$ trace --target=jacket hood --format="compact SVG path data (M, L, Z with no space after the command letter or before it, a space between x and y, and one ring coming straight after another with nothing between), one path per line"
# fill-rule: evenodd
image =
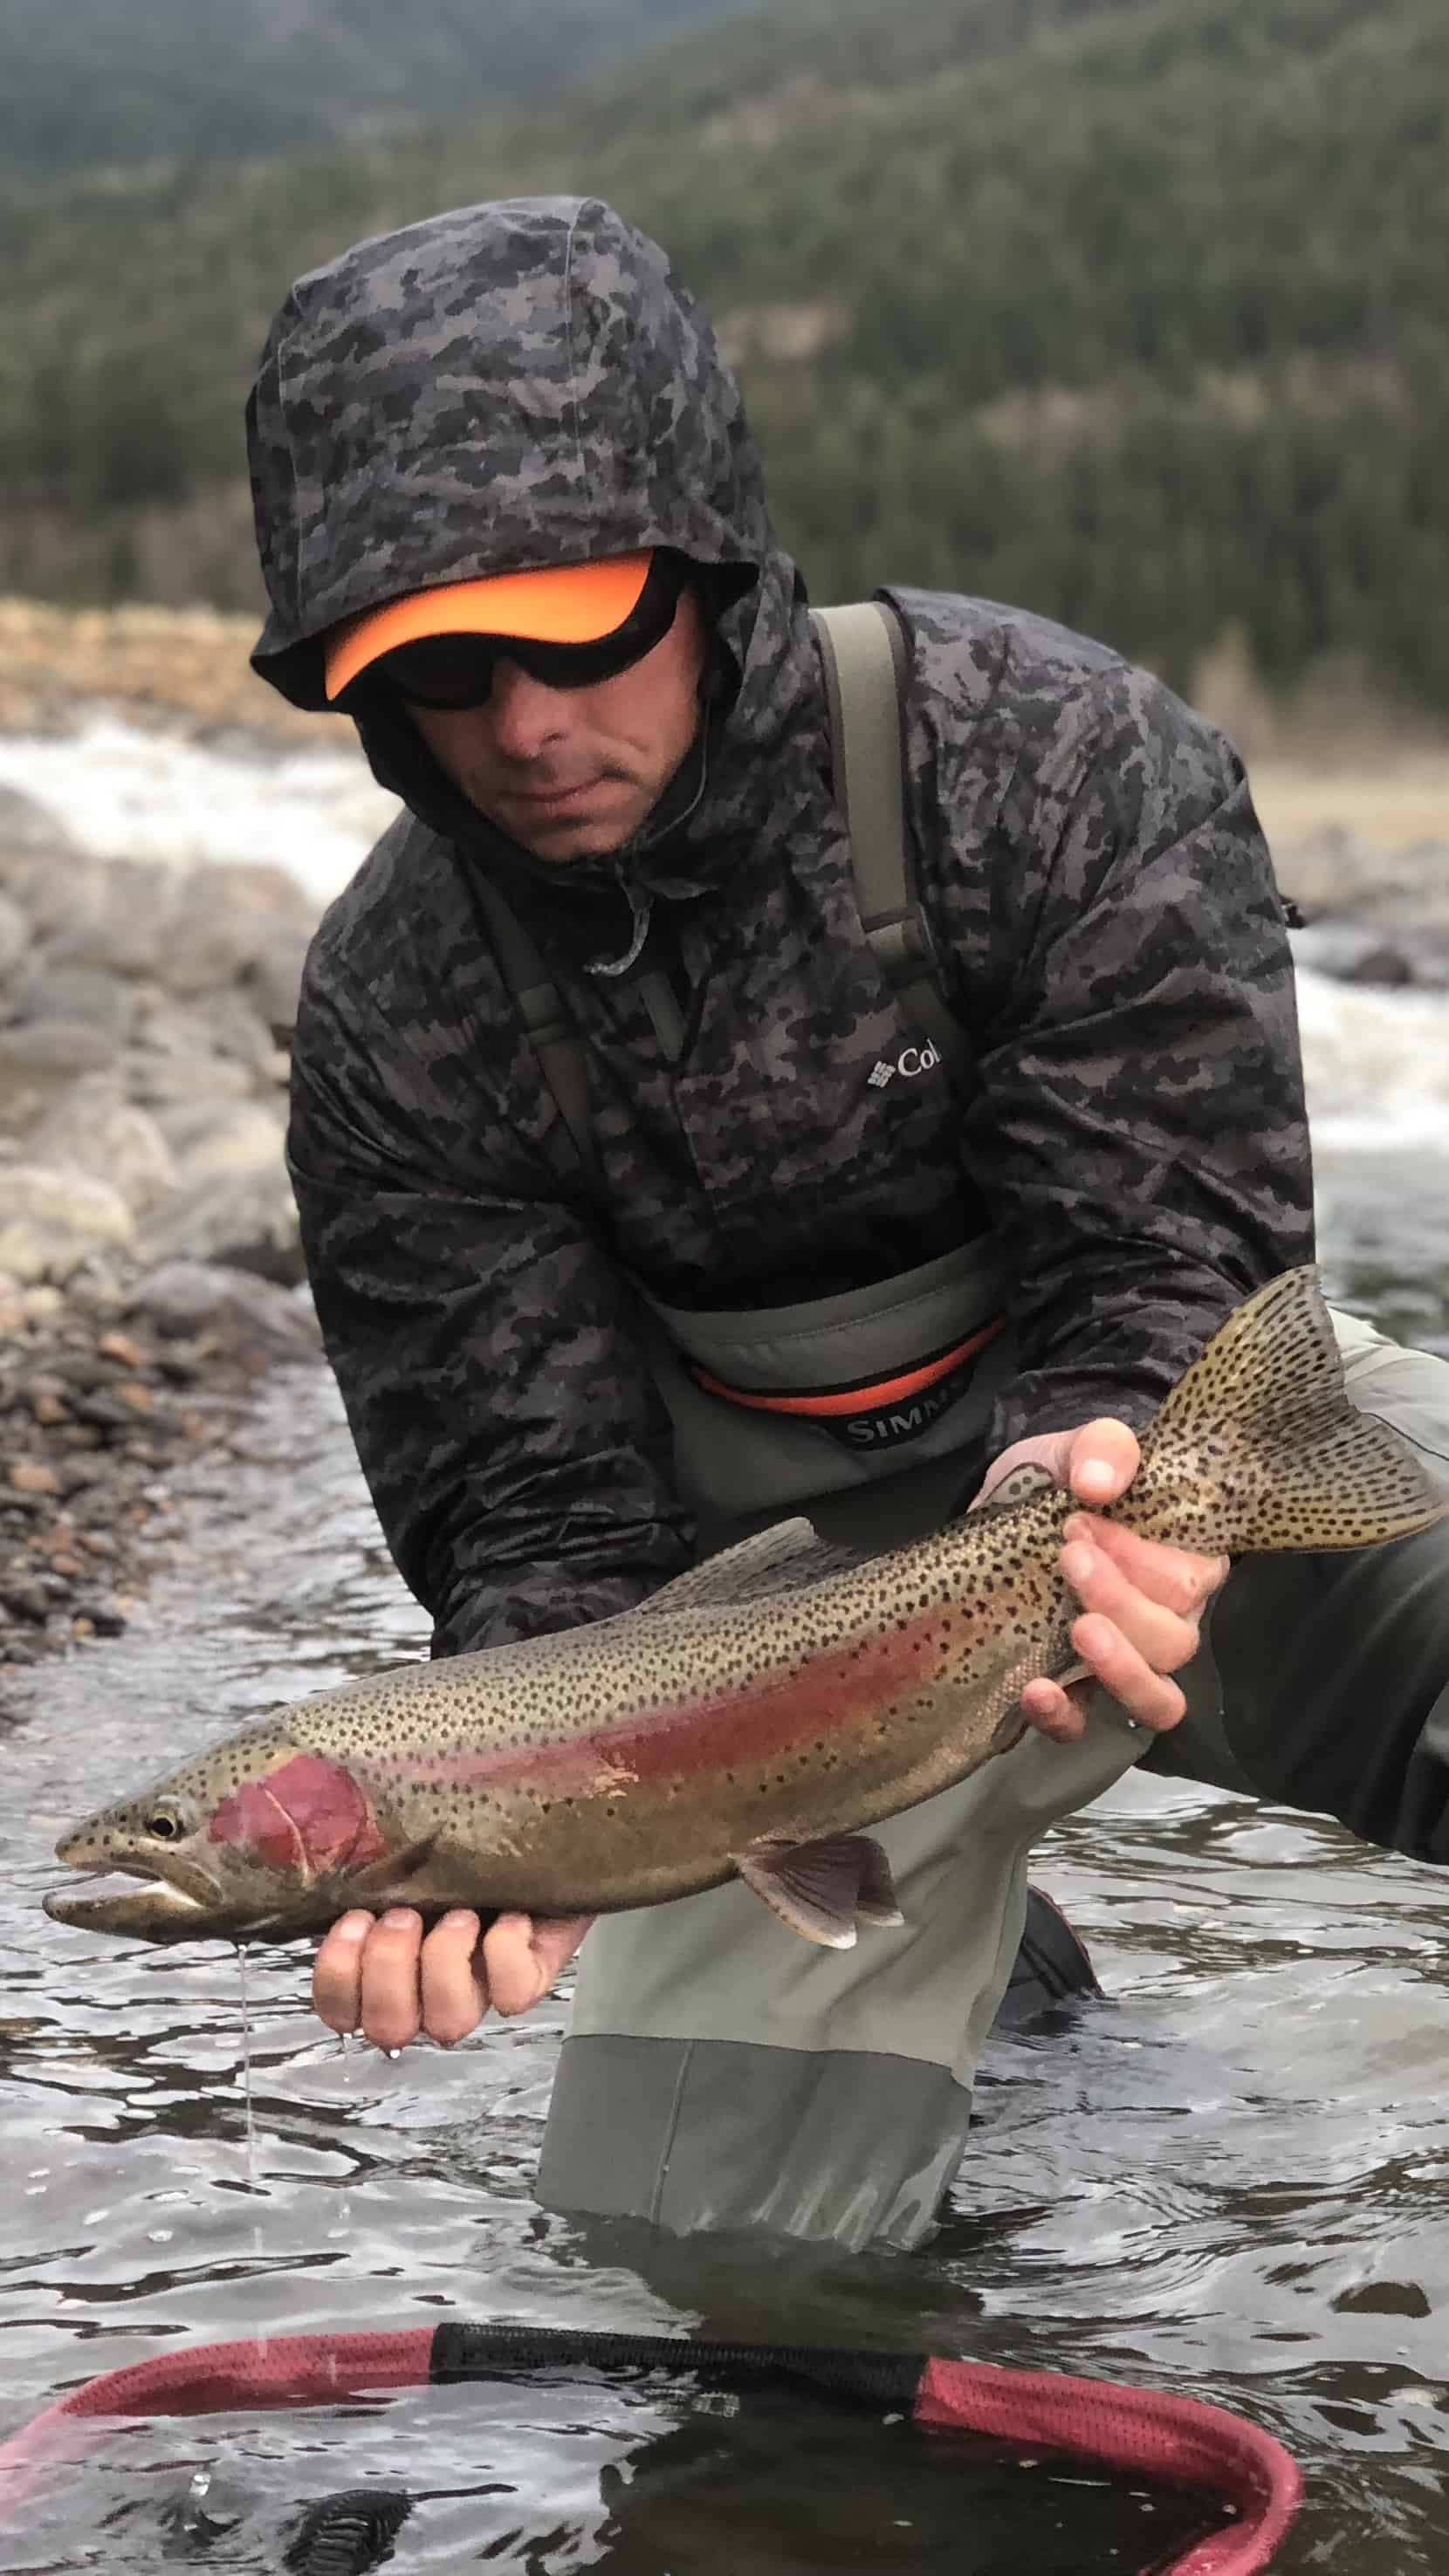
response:
M752 802L737 751L761 796L759 753L779 743L816 676L798 573L775 539L739 391L706 319L658 247L598 199L557 197L481 203L360 243L296 283L271 328L247 411L256 535L272 611L252 656L256 671L299 707L326 708L321 637L338 619L428 585L664 545L723 575L715 632L730 673L710 722L709 778L665 837L711 837L720 824L747 825L740 801ZM372 765L422 818L515 862L525 857L462 804L404 724L385 740L363 727Z
M794 572L777 548L738 389L706 320L657 247L597 199L547 198L478 205L362 242L295 284L272 327L248 405L248 438L257 539L272 611L252 658L257 671L297 705L326 708L320 639L336 620L428 585L666 545L702 564L774 576L790 597Z

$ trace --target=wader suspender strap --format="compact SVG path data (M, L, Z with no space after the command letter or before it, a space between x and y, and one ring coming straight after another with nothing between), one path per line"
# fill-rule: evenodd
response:
M905 811L903 705L906 676L905 649L899 619L886 602L872 601L810 611L821 652L827 686L836 794L847 822L858 903L867 940L908 1024L925 1029L949 1071L965 1065L965 1034L945 1003L929 928L916 891Z
M826 678L836 794L847 824L862 927L906 1021L926 1031L949 1070L965 1063L966 1041L940 990L931 936L915 891L904 805L901 707L905 676L904 644L898 619L883 601L810 611ZM572 1177L598 1178L584 1052L536 946L497 888L480 879L475 887L495 942L500 965L563 1121L557 1156ZM680 1051L683 1024L666 977L639 978L663 1051L674 1060Z
M562 1008L556 988L532 939L497 889L479 877L474 887L495 942L501 968L564 1124L556 1158L574 1179L580 1170L592 1180L598 1177L584 1050Z

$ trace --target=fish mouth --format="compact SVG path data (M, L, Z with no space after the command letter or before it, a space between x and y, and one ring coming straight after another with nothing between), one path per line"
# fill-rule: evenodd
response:
M52 1920L78 1928L157 1941L226 1937L231 1927L223 1920L220 1892L203 1872L189 1869L164 1876L146 1862L109 1860L104 1863L78 1857L67 1865L90 1880L93 1887L74 1890L64 1885L43 1895L43 1909ZM141 1882L140 1886L118 1887L111 1883L118 1878Z
M209 1908L194 1894L172 1883L152 1878L143 1887L121 1890L102 1885L94 1893L50 1891L42 1898L45 1913L56 1922L80 1928L160 1940L214 1936L215 1925Z
M73 1891L65 1884L42 1895L46 1916L63 1925L113 1937L138 1939L158 1944L222 1941L232 1944L259 1942L287 1945L326 1931L347 1906L347 1898L299 1907L293 1899L281 1905L255 1901L218 1887L204 1871L168 1861L166 1875L138 1861L75 1859L69 1865L92 1882ZM118 1877L142 1882L139 1886L118 1887Z

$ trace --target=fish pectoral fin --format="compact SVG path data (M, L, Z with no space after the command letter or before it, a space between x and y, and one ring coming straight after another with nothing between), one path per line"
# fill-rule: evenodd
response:
M872 1837L858 1834L832 1836L801 1843L782 1838L763 1838L734 1859L739 1876L789 1930L820 1945L844 1950L854 1946L858 1923L889 1929L902 1925L886 1851Z
M407 1882L422 1869L435 1850L438 1838L436 1833L430 1833L413 1844L396 1851L385 1852L361 1868L346 1872L347 1900L349 1904L365 1907L381 1892L405 1888Z

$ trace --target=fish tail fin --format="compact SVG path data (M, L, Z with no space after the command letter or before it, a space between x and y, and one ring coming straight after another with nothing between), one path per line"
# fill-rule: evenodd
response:
M1413 1534L1449 1513L1449 1500L1412 1448L1385 1424L1355 1408L1347 1393L1337 1341L1315 1267L1302 1267L1271 1280L1236 1310L1174 1388L1144 1438L1140 1483L1170 1516L1178 1543L1231 1553L1357 1548Z

